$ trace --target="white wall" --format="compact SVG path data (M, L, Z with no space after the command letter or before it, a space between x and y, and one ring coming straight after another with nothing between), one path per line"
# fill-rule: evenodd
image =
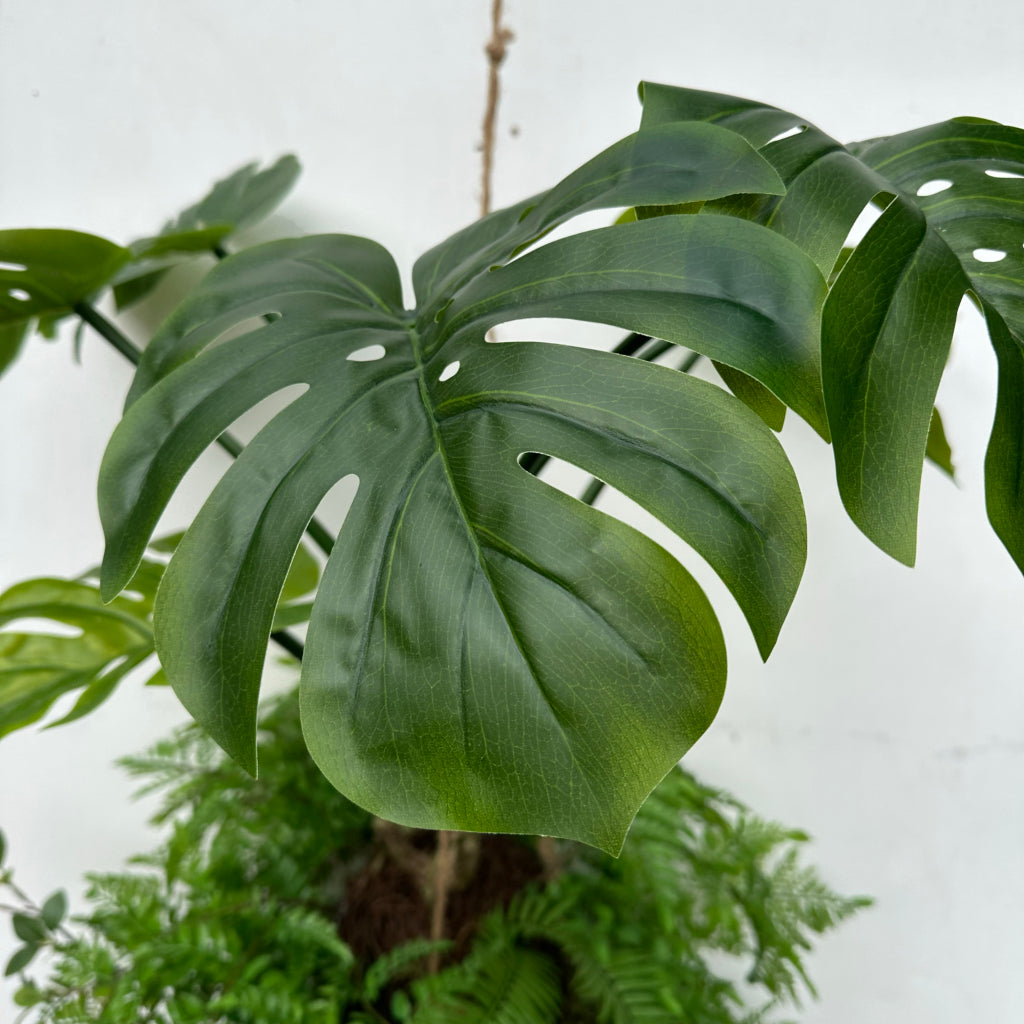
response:
M794 423L783 435L806 492L811 550L804 585L773 659L762 667L736 610L716 580L708 583L730 642L731 682L722 714L689 761L711 781L731 788L758 810L813 832L815 858L835 886L876 895L879 906L826 942L811 967L824 999L803 1017L811 1024L1016 1022L1024 1002L1021 863L1022 840L1024 584L985 524L980 466L994 397L994 363L978 324L967 316L940 399L961 471L958 489L929 469L925 473L918 566L911 572L882 557L848 522L838 504L827 449ZM4 0L0 5L0 226L73 226L124 241L152 230L221 175L246 160L297 151L307 171L275 226L279 231L336 230L371 235L390 247L402 264L476 214L487 0L359 4L337 0L101 0ZM883 134L966 113L1024 124L1021 90L1024 17L1016 0L995 0L973 14L946 3L864 1L858 5L659 0L507 0L507 19L517 34L505 68L495 197L499 205L540 189L636 126L636 81L644 78L756 96L801 113L842 139ZM81 367L72 365L68 338L52 346L33 339L23 360L0 384L0 588L31 575L76 573L100 558L101 537L93 501L97 464L130 377L96 337L87 338ZM113 757L136 750L183 717L170 695L130 685L99 713L65 730L13 735L0 742L0 817L22 885L40 895L146 846L144 807L128 802L129 785L108 767Z

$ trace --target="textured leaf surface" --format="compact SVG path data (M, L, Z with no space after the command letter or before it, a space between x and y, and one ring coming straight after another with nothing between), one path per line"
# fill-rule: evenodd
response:
M787 185L785 196L735 197L706 204L703 212L725 212L753 219L788 237L813 256L832 286L823 317L822 373L840 491L850 516L879 546L906 563L914 562L921 470L928 446L935 394L944 368L959 302L967 288L980 298L1000 365L1000 398L986 466L990 521L1020 567L1024 568L1024 484L1021 431L1013 432L1020 418L1020 351L1024 337L1024 133L1021 129L963 117L899 135L843 146L797 116L753 101L712 93L647 84L644 89L645 126L692 120L713 122L743 134L770 161ZM851 254L842 247L856 218L870 200L886 210Z
M542 452L573 462L647 506L707 559L734 592L764 653L771 649L800 577L805 528L795 478L773 435L753 413L716 387L625 356L533 343L489 345L483 335L494 322L542 314L642 326L653 307L663 336L723 350L747 367L743 330L755 329L778 362L794 370L793 401L814 416L817 308L825 286L816 268L793 245L755 225L733 222L724 242L672 218L626 225L541 247L499 266L525 243L575 209L694 198L698 186L668 158L630 170L622 161L651 151L628 142L611 160L616 174L570 179L533 203L462 233L417 264L426 308L404 312L397 270L384 250L363 238L324 236L261 245L219 264L157 335L145 355L101 471L101 511L108 540L103 577L108 597L128 580L166 503L193 460L240 414L281 389L303 383L307 389L264 427L225 474L175 552L156 600L157 648L170 680L188 708L238 761L254 771L256 705L265 650L285 572L302 532L324 495L345 476L358 478L358 489L316 594L303 661L301 696L306 740L321 769L347 796L381 816L417 826L568 835L616 851L639 803L710 721L721 697L726 664L720 630L705 595L675 560L639 533L548 486L518 465L523 452ZM723 148L722 167L703 157L709 193L776 181L746 143ZM271 322L214 346L228 329L261 316ZM659 146L691 139L693 132L661 132ZM723 129L696 133L719 144Z

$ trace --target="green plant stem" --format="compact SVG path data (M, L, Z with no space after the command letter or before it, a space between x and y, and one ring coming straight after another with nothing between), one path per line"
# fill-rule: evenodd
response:
M73 311L133 364L138 366L143 351L114 324L84 300L73 307ZM271 632L270 639L300 662L304 652L304 644L286 630ZM335 542L325 527L314 518L308 524L306 532L328 556ZM226 431L217 438L217 444L235 459L243 450L242 442Z

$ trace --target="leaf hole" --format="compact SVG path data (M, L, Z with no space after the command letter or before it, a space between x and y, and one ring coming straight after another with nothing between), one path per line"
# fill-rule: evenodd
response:
M0 272L6 271L15 272L23 272L27 270L27 266L19 263L0 261Z
M859 244L883 212L883 207L879 205L873 200L866 205L851 226L844 244L844 248L852 248Z
M994 178L1009 179L1024 179L1024 174L996 169L986 169L985 174L990 177Z
M940 193L952 187L953 181L946 179L935 179L926 182L920 186L916 193L917 197L926 197Z
M355 350L347 356L347 361L364 362L376 361L382 359L386 355L386 351L383 345L379 344L374 344Z
M215 338L208 347L213 348L263 328L281 318L280 312L268 312L264 314L247 318L232 325Z
M994 263L1003 260L1007 254L1005 251L985 248L979 248L974 250L972 254L976 261L986 263Z
M7 291L10 298L23 302L31 300L31 295L23 289L17 288L12 288Z
M767 145L781 141L785 139L799 135L806 131L807 125L801 124L779 133L768 140Z
M460 362L456 360L448 364L442 371L438 378L439 382L444 382L453 378L458 372L460 368Z

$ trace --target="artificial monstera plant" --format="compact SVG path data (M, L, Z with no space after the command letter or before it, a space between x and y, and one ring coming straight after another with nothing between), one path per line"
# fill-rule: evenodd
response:
M614 487L653 513L715 569L744 613L762 656L770 655L800 580L807 546L800 488L774 431L789 408L834 446L840 493L853 520L884 551L912 563L921 468L926 456L949 465L935 400L959 303L966 292L983 311L1000 364L999 402L985 469L990 520L1012 557L1024 568L1021 459L1024 368L1024 131L967 118L845 147L795 115L737 97L645 84L640 131L603 152L548 191L479 220L420 257L412 271L415 301L408 307L397 267L381 245L350 235L320 235L269 242L221 259L139 352L91 303L107 285L128 302L152 286L166 259L222 246L233 225L278 199L294 177L294 162L244 172L167 228L162 236L127 248L72 232L20 230L0 234L0 318L9 339L74 312L138 362L138 370L102 465L98 498L107 541L100 582L81 580L96 624L137 620L187 709L241 765L256 773L259 683L271 638L302 660L300 695L305 742L322 771L348 798L380 817L415 827L568 836L616 853L639 805L713 720L726 682L725 642L710 602L689 573L648 537L591 506L601 486ZM82 674L40 675L29 633L1 635L0 722L12 728L40 717L58 694L82 688L85 713L124 675L117 641ZM215 441L237 456L163 567L151 549L162 512L190 465ZM613 352L493 338L500 323L539 317L592 321L634 332ZM287 388L288 403L244 446L224 433L244 412ZM579 501L537 476L551 458L577 466L595 479ZM313 518L326 494L344 479L356 490L340 530ZM613 225L545 242L546 235L582 212L627 210ZM728 389L684 373L699 356L713 361ZM883 211L862 240L848 246L854 224L871 203ZM3 622L28 616L11 591L0 599ZM66 614L58 598L28 604L34 616ZM311 568L304 535L322 553L323 575ZM309 619L303 644L289 630Z

